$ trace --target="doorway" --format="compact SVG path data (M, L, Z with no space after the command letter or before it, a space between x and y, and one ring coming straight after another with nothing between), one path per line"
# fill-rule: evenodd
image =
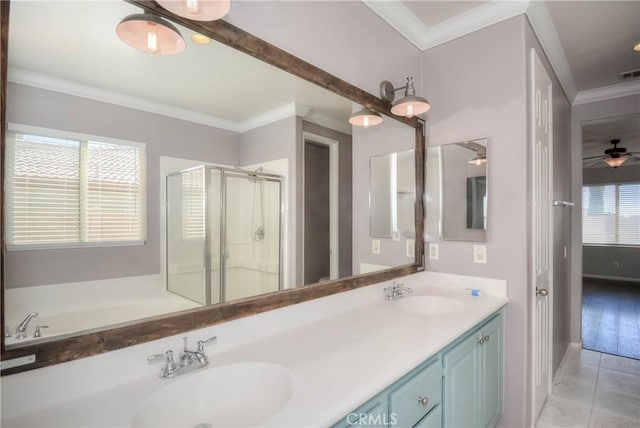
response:
M582 347L586 349L629 358L640 359L640 320L637 315L640 304L640 205L640 113L584 122L582 126L583 159L582 202L582 255L583 259L581 312L582 318Z
M339 270L338 264L339 256L338 240L339 234L338 219L338 141L307 132L303 132L304 147L304 167L303 178L304 182L303 211L303 285L312 284L338 278Z

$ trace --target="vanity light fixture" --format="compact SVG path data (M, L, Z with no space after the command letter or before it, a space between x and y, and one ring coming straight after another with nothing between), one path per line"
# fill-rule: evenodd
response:
M147 53L159 55L172 55L180 53L185 50L185 42L177 28L169 22L155 15L146 12L139 14L133 14L128 16L121 20L116 29L116 32L120 39L130 46L136 49Z
M640 42L636 44L633 48L634 51L636 52L640 52Z
M162 7L175 14L188 19L200 21L211 21L220 19L227 15L230 10L230 0L156 0Z
M404 87L394 88L391 82L385 80L380 83L380 93L382 99L393 104L391 110L392 113L398 116L405 116L409 118L427 112L430 108L429 102L423 97L416 96L412 77L407 77L407 83ZM405 91L405 96L401 99L393 103L395 96L395 92L404 89Z
M383 119L380 113L366 107L352 114L349 119L349 123L353 125L366 128L371 126L375 126L383 122Z
M486 155L478 153L475 157L469 160L468 163L474 165L479 166L486 163L487 161Z

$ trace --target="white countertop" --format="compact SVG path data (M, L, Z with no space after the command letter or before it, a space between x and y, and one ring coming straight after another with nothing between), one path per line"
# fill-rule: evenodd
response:
M210 332L217 333L222 346L213 345L207 349L211 364L205 370L224 365L242 362L268 362L287 368L294 378L293 394L285 406L260 426L330 426L430 357L507 303L506 283L502 281L425 272L404 278L404 284L413 288L413 295L435 294L453 297L463 302L463 310L453 315L431 316L409 314L398 309L397 303L383 300L382 288L391 284L384 283L302 304L288 310L273 311L261 321L260 316L244 318L244 329L250 332L264 328L274 330L274 334L262 331L251 336L260 338L224 346L224 327L215 326L194 334L199 338ZM80 384L76 390L47 404L47 389L66 388L53 382L64 382L60 374L51 372L42 377L44 392L35 393L38 383L36 370L26 373L23 383L14 375L5 377L2 386L3 427L47 426L54 427L131 426L131 420L140 403L153 392L170 382L157 377L159 367L155 366L152 371L126 377L102 388L98 385ZM110 366L106 356L98 363L67 372L82 376L82 370L113 370L121 365ZM161 352L160 345L152 342L136 353L141 361L150 353ZM22 394L22 400L29 400L31 388L35 396L32 410L25 406L21 409L14 394ZM463 294L462 289L469 286L484 290L479 298ZM330 307L332 312L323 317L317 313ZM97 379L108 377L109 373L101 372ZM303 321L304 313L309 313L309 319ZM197 376L198 371L183 376ZM13 398L5 403L8 393Z

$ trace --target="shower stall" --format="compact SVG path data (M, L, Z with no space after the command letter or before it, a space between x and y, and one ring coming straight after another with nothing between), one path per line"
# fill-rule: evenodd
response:
M166 272L167 290L204 305L219 303L257 295L282 289L282 245L283 223L282 176L264 173L261 169L254 171L213 166L199 166L168 175L166 185Z

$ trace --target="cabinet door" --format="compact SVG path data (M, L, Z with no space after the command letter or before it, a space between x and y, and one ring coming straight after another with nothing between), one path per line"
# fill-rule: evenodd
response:
M503 340L502 317L497 317L489 323L483 328L481 333L484 338L484 342L481 347L482 351L482 376L481 383L483 402L481 411L482 417L482 427L494 427L502 415L503 401Z
M460 343L444 355L443 361L444 365L444 427L477 427L479 408L478 400L481 400L479 383L480 357L481 346L477 343L478 335L473 335Z

